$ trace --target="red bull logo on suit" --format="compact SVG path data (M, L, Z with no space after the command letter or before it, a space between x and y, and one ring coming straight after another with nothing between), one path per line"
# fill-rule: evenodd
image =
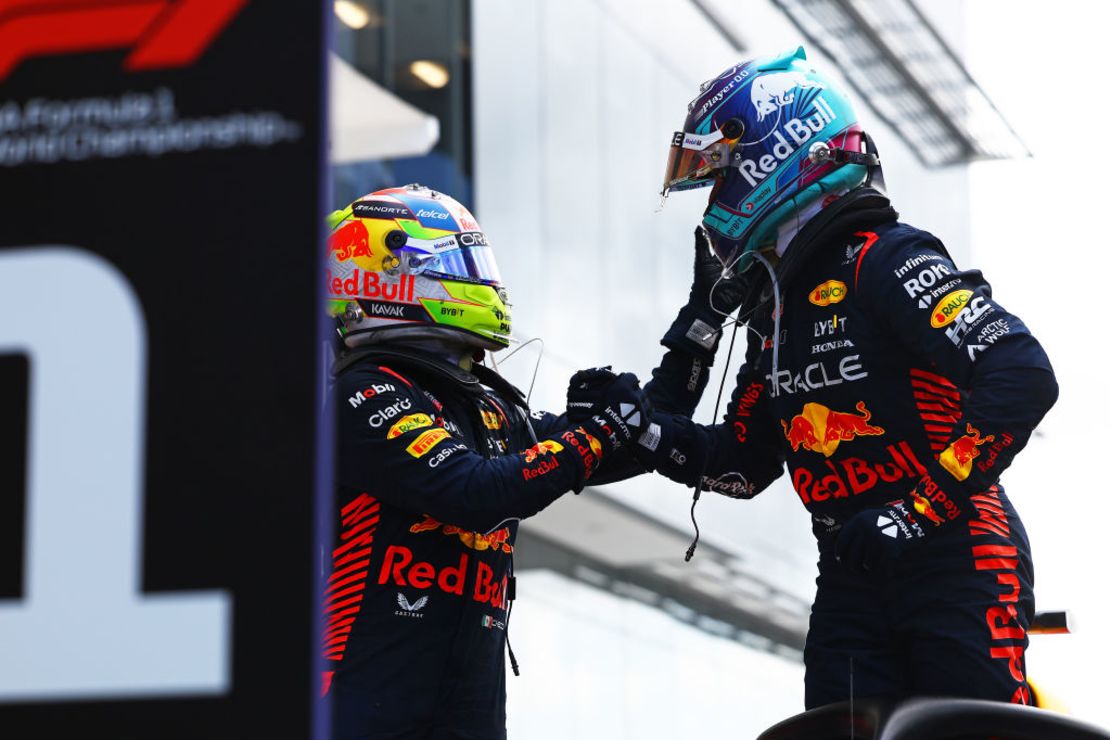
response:
M512 553L513 547L509 544L510 532L507 526L486 534L465 530L455 525L443 524L429 515L423 515L423 520L412 525L409 530L412 533L435 531L441 528L444 535L456 535L464 546L474 550L483 551L489 549Z
M789 426L785 420L780 420L786 438L795 452L802 448L831 457L836 451L840 443L853 440L858 436L879 436L885 433L884 428L868 424L872 414L867 410L865 402L861 401L856 404L858 415L848 412L834 411L821 404L811 402L804 405L802 412L791 419Z
M980 432L969 423L966 426L968 434L963 436L956 440L939 455L939 463L955 478L960 481L966 480L971 473L973 460L980 455L979 447L995 439L994 435L982 436Z

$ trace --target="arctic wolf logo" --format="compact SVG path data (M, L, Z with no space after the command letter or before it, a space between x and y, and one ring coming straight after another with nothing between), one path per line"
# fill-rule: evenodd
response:
M759 121L763 120L766 116L777 111L783 106L793 102L795 88L824 88L820 83L809 81L801 72L783 72L764 75L754 80L751 86L751 100L757 111Z

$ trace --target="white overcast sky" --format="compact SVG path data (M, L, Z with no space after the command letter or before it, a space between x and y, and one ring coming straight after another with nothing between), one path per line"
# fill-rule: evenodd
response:
M967 0L967 59L970 70L1035 155L1030 159L972 165L972 259L994 286L994 294L1001 304L1023 318L1047 349L1061 387L1060 398L1035 437L1003 479L1029 530L1035 560L1038 609L1070 608L1078 622L1075 635L1034 637L1029 654L1029 674L1048 690L1059 695L1077 716L1110 728L1110 708L1104 683L1110 655L1107 633L1110 604L1110 495L1110 361L1107 357L1107 316L1110 312L1110 241L1107 237L1110 188L1103 173L1110 150L1110 75L1105 64L1110 3L1070 0L1047 2L988 0Z

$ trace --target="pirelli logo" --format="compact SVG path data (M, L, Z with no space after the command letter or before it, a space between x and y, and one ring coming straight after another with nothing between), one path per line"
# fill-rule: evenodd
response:
M102 51L130 50L122 66L129 71L148 70L190 66L200 57L246 5L248 0L64 0L53 2L38 0L8 0L0 3L0 83L24 60L35 57L60 56Z
M421 434L411 443L406 447L406 451L415 458L421 458L429 451L445 439L449 438L450 434L444 429L440 428L435 428L427 431Z

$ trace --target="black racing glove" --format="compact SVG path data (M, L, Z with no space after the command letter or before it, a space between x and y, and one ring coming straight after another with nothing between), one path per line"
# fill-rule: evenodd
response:
M694 277L687 304L683 307L662 340L663 345L671 349L682 349L705 359L711 359L716 349L721 327L727 316L735 312L740 305L748 288L748 279L743 275L731 274L723 278L723 266L711 249L703 228L699 226L695 230Z
M890 502L886 507L866 509L852 516L842 527L835 544L836 558L844 569L858 575L871 574L888 575L892 572L895 562L909 549L923 543L932 528L904 500Z
M650 422L652 413L651 403L640 387L637 377L631 373L616 374L606 367L579 371L573 375L569 382L567 394L567 417L573 423L581 426L603 444L603 456L638 439Z

